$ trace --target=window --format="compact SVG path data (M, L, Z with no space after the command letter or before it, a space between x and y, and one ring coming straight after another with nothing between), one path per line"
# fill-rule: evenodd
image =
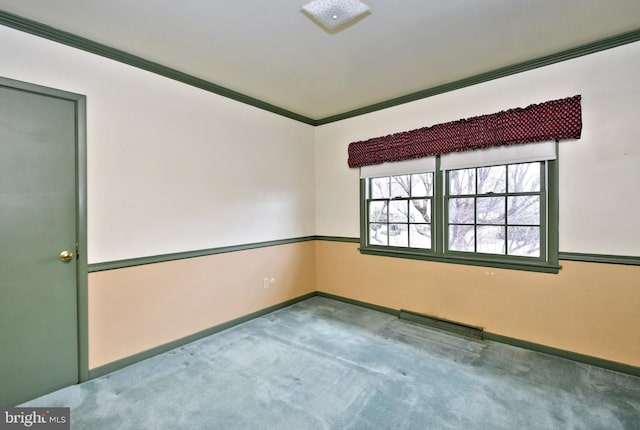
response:
M360 246L361 253L553 273L558 273L558 194L557 147L559 140L580 139L582 130L581 95L459 120L349 143L347 166L360 168L361 216ZM411 188L421 177L432 181L429 191Z
M446 250L453 252L469 252L495 255L518 256L537 258L541 256L541 232L543 225L541 217L542 212L544 171L542 162L454 170L446 172L445 217L446 227Z
M470 167L441 169L439 156L435 162L439 167L435 171L367 177L362 180L362 224L361 249L362 253L430 260L557 273L557 187L556 160L549 160Z
M432 231L433 173L421 173L417 174L372 178L370 182L370 197L368 201L368 235L369 243L376 245L410 248L429 249L433 248L432 239Z

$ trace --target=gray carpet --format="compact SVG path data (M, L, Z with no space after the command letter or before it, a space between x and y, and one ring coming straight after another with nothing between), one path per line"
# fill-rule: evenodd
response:
M410 323L389 315L320 297L315 297L97 379L61 390L27 403L23 406L70 406L73 429L362 429L607 429L640 429L640 378L488 341L471 340Z

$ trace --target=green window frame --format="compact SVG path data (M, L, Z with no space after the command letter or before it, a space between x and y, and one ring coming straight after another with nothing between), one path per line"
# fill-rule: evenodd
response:
M427 251L433 249L433 228L432 217L434 204L433 199L433 172L415 174L397 175L373 178L369 179L369 198L367 202L367 229L368 241L374 245L422 250Z
M436 172L425 172L421 175L432 175L431 190L425 195L419 195L410 186L405 190L391 183L405 181L412 185L415 174L404 174L360 179L361 220L360 252L364 254L551 273L557 273L560 268L558 261L558 160L553 160L493 165L446 170L440 170L440 157L436 157ZM421 208L427 204L429 217L410 216L417 200ZM422 233L429 231L429 240L419 236L418 226ZM381 193L380 188L384 189L385 180L389 185L389 192ZM531 180L537 176L537 185ZM461 179L466 180L465 185L461 186ZM494 178L503 178L502 182Z

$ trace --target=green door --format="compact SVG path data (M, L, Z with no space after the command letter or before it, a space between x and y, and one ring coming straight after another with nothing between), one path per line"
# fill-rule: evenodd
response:
M76 164L77 153L76 101L17 88L8 84L9 80L0 81L0 406L11 406L77 382L79 375L77 258L76 254L77 232L77 183ZM73 254L69 261L62 261L60 254L66 250Z

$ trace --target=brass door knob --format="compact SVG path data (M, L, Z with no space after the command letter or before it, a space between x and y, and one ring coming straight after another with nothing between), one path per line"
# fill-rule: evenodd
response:
M73 254L71 251L65 250L66 251L62 251L59 255L60 260L64 262L68 262L72 260L73 256Z

